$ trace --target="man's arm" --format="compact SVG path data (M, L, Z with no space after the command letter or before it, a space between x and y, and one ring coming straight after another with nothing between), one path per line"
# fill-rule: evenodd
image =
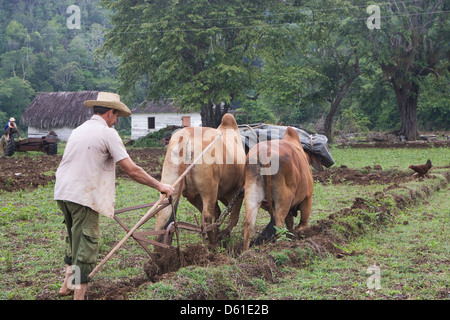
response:
M164 193L168 196L172 195L173 191L174 191L173 187L167 184L164 184L160 182L146 173L143 169L134 163L129 157L122 160L117 163L124 172L131 178L135 181L141 184L149 186L158 190L159 192Z

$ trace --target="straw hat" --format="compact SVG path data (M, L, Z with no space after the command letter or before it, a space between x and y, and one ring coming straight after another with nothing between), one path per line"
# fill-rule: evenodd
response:
M131 115L131 111L125 104L120 101L120 96L117 94L106 92L99 92L96 100L88 100L84 102L84 105L92 109L95 106L99 106L106 107L118 110L120 117L127 117Z
M12 117L8 120L11 122L15 122L16 121L14 117Z

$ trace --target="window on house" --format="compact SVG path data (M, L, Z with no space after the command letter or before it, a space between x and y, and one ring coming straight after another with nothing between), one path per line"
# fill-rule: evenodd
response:
M148 117L148 129L155 129L155 117Z

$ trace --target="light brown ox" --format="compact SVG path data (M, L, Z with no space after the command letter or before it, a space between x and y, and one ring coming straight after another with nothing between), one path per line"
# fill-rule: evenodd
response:
M251 149L247 155L245 171L245 211L244 242L243 251L249 249L258 211L261 206L271 214L271 221L264 231L266 239L273 236L275 231L274 226L281 228L286 221L288 231L293 232L294 218L297 214L297 210L301 210L301 219L297 231L307 226L311 209L313 189L313 179L310 164L319 170L323 168L317 157L304 151L299 136L293 128L288 127L282 139L260 142ZM263 170L272 174L261 174Z
M169 143L163 167L161 182L169 184L173 184L184 171L220 133L224 133L222 137L209 149L198 163L194 165L184 178L175 188L173 199L176 208L181 194L201 212L202 218L202 223L214 223L220 214L219 200L226 206L243 186L244 182L245 153L235 118L230 114L225 114L222 119L221 125L216 129L204 127L187 127L176 132L172 137ZM229 236L232 229L238 222L240 209L244 198L239 197L232 208L227 227L221 232L220 237ZM171 210L170 206L157 213L155 229L160 230L166 227L171 215ZM217 232L212 230L208 235L210 244L215 244Z

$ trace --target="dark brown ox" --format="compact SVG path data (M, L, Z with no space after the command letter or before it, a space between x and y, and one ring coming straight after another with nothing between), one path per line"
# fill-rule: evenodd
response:
M262 234L265 234L263 240L268 240L275 235L275 227L281 228L286 221L288 231L293 232L294 218L297 214L297 210L301 210L301 219L297 229L298 231L307 226L311 209L313 189L313 179L310 164L320 171L323 167L316 157L304 151L297 132L292 128L288 126L283 139L260 142L251 149L247 155L245 171L245 211L244 242L243 251L247 250L250 246L250 242L253 232L258 211L261 206L270 213L271 221Z
M230 114L225 114L220 125L217 129L202 127L189 127L179 130L171 137L163 166L161 182L172 185L189 166L217 136L223 133L222 137L218 139L196 164L192 168L175 188L173 199L176 208L181 194L201 212L202 218L202 225L214 223L220 215L219 201L227 206L232 199L243 186L244 182L245 153L235 118ZM221 233L220 237L229 236L233 227L238 223L240 209L242 205L243 198L239 197L231 209L228 225ZM166 226L171 215L171 208L170 206L157 213L155 229L160 230ZM209 244L215 244L217 231L208 232Z

